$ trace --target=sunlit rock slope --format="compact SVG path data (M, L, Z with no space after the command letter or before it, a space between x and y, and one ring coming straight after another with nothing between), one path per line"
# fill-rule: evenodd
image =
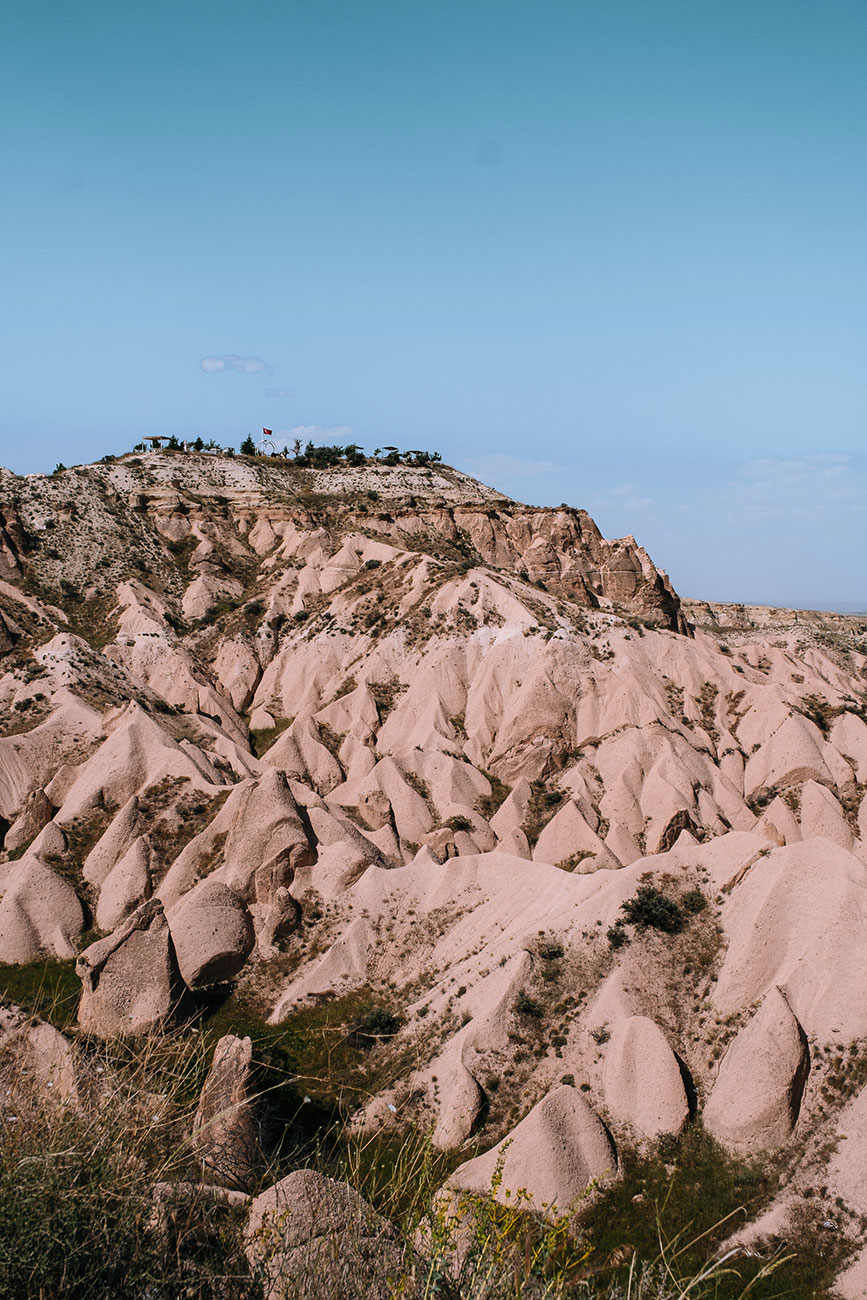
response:
M82 1026L99 1035L159 1028L214 984L232 982L276 1024L317 1000L363 991L390 1005L401 1027L382 1049L395 1063L386 1083L356 1098L357 1124L431 1123L438 1145L458 1148L474 1133L488 1149L524 1121L508 1160L532 1197L556 1197L560 1155L544 1156L552 1106L578 1144L562 1180L616 1174L619 1148L677 1132L698 1118L732 1152L768 1151L785 1164L789 1197L823 1187L843 1231L867 1213L867 1187L857 1171L867 1160L867 1003L863 995L867 900L867 620L684 602L634 539L606 541L583 510L524 507L446 466L309 470L262 458L152 453L25 479L0 471L0 962L79 958ZM472 1187L477 1166L454 1179Z

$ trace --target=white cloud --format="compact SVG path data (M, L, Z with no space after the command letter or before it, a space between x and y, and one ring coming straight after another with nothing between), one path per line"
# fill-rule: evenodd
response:
M273 434L272 441L278 446L288 446L297 439L305 445L309 440L318 445L328 445L345 442L353 430L352 426L321 426L317 424L295 426Z
M640 495L640 490L633 482L623 482L610 489L607 495L591 501L588 507L591 514L595 511L609 510L628 515L634 512L649 509L656 504L653 497Z
M220 356L205 356L200 362L200 367L204 372L209 374L223 372L231 370L247 374L257 374L270 370L268 363L259 357L244 357L234 354L228 354Z
M497 480L517 481L557 471L559 467L552 461L534 460L514 457L508 454L503 453L488 455L471 459L466 462L470 472L476 477L497 486Z
M279 388L269 387L265 389L265 398L290 398L294 396L294 390L286 388Z
M802 479L806 476L813 478L818 474L826 479L836 477L846 473L857 466L859 458L849 453L822 452L795 457L781 458L766 457L748 461L739 467L739 472L744 478L757 480L768 479L791 481Z
M746 517L765 518L784 516L801 518L863 506L867 492L867 487L861 458L850 453L834 452L816 452L797 456L776 458L766 457L748 461L738 466L734 478L723 489L735 511Z
M634 483L626 482L618 485L612 489L610 494L614 501L604 501L599 503L606 506L611 505L622 511L633 511L646 509L654 505L655 501L652 497L640 495L640 490Z

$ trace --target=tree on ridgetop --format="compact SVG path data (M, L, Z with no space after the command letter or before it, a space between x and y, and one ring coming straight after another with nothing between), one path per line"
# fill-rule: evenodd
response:
M244 455L252 455L256 454L256 447L251 435L249 433L242 442L240 446L240 453Z

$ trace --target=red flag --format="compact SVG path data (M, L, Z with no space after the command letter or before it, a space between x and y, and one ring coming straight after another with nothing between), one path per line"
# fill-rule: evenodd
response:
M263 435L266 436L271 436L272 432L272 430L263 427Z

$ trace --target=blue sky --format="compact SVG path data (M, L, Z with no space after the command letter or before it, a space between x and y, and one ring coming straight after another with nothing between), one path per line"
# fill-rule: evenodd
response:
M524 3L309 0L61 4L33 0L6 13L0 56L0 244L3 260L1 461L22 473L120 451L147 433L203 434L234 445L259 426L375 445L426 446L524 501L587 507L607 535L635 534L684 594L810 606L867 608L867 365L867 7L862 0L542 0Z

